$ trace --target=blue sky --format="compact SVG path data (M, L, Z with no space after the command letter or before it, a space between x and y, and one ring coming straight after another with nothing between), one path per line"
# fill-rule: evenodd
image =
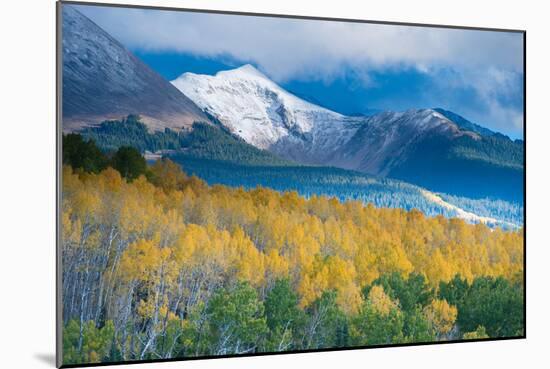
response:
M90 18L167 79L171 80L185 72L213 74L220 70L230 69L249 62L286 89L321 105L346 114L358 114L381 110L405 110L411 108L441 107L455 112L477 123L515 138L523 138L523 39L521 34L515 33L353 23L259 17L89 6L77 6L79 10Z

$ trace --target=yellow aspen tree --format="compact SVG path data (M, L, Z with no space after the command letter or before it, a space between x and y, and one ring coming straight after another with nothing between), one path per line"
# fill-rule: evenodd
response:
M443 337L449 333L453 327L457 317L457 308L454 306L448 304L446 300L434 299L429 305L424 308L424 314L429 322L433 328L437 333L439 337Z
M367 300L375 310L380 314L384 316L388 315L392 309L396 309L398 306L397 302L391 299L385 292L383 286L376 285L371 288L367 297Z

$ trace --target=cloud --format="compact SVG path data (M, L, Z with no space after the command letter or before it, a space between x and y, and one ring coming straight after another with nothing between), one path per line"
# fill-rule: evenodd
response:
M485 79L478 79L477 91L484 100L489 109L489 115L493 117L496 122L503 122L515 130L523 130L523 93L521 93L523 85L523 75L505 70L494 68L489 68ZM518 92L518 86L521 86L519 90Z
M216 58L222 57L253 63L280 84L290 80L317 80L329 82L352 69L365 88L373 85L372 72L388 71L413 68L437 79L441 69L451 69L457 74L453 80L440 83L473 89L483 102L492 119L505 125L507 120L522 127L522 107L505 105L501 95L508 95L508 90L517 95L522 86L513 76L523 76L523 39L521 34L516 33L435 28L279 18L134 9L110 7L79 6L78 9L131 49L143 51L192 53L200 56Z
M522 72L498 68L491 65L481 69L471 69L455 74L455 78L442 78L441 88L469 89L473 91L471 98L476 100L465 104L467 113L471 119L475 119L495 130L502 132L508 132L515 136L521 136L523 129L523 76ZM487 118L491 121L486 122Z
M145 50L189 52L205 56L231 55L237 59L254 62L275 79L282 80L306 74L324 74L338 73L343 65L350 64L379 69L405 65L425 69L428 65L449 64L471 68L489 65L502 69L523 70L521 34L494 32L341 22L337 22L216 14L210 14L104 7L80 6L80 10L89 16L101 26L131 48Z

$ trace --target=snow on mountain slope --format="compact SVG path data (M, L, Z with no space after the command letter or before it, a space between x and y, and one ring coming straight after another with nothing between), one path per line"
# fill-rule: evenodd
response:
M251 65L247 64L236 69L219 72L214 76L185 73L171 83L204 110L215 117L232 132L256 147L268 150L285 158L308 164L332 165L348 169L356 169L366 173L386 175L394 163L402 159L401 154L405 155L410 146L428 134L437 134L446 137L451 137L468 134L475 138L475 133L461 131L457 125L442 114L432 109L409 110L405 112L384 112L367 117L349 117L306 101L285 90Z
M421 194L429 201L442 207L452 212L459 218L463 219L468 222L474 224L478 223L482 223L487 225L491 227L499 226L503 226L509 229L517 229L521 226L518 224L512 223L501 219L497 219L492 217L482 216L476 214L465 210L455 205L449 203L443 200L439 195L424 189L420 189Z
M466 135L476 140L480 137L474 132L463 131L453 122L438 112L432 109L412 109L404 112L384 112L366 118L352 139L337 152L328 164L349 169L386 176L393 168L408 158L409 153L421 142L429 137L439 142L451 140L458 137Z
M247 142L261 149L267 149L284 157L302 162L320 164L329 159L332 153L351 138L358 128L362 118L347 117L301 99L283 89L251 65L245 65L234 70L222 71L213 76L185 73L172 82L175 86L204 110L215 117L235 134L241 137Z
M322 165L354 170L364 173L398 179L424 187L432 191L473 198L495 198L521 203L522 185L521 163L515 163L522 157L520 144L512 142L507 136L493 134L487 136L482 128L458 119L456 114L438 109L412 109L402 112L383 112L369 116L346 116L306 101L288 92L249 64L236 69L219 72L213 76L185 73L171 83L175 86L205 111L216 118L233 133L252 145L269 151L283 158L306 164ZM498 180L498 187L492 184Z
M441 114L458 125L461 129L469 131L475 132L482 136L492 136L496 134L496 132L474 123L455 113L441 108L432 109Z

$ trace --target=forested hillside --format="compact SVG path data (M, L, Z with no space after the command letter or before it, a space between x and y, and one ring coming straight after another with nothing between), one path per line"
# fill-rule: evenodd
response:
M423 197L418 187L403 182L370 176L362 173L331 167L303 166L255 166L241 165L219 161L195 158L187 155L175 153L169 156L171 160L177 163L188 173L197 176L210 184L221 184L233 187L243 187L247 189L252 189L261 186L280 191L295 191L307 198L321 195L338 198L342 201L351 200L361 201L365 204L370 203L377 207L401 208L406 210L419 209L424 213L430 216L438 215L455 216L456 214Z
M211 184L219 184L250 189L261 186L281 191L296 191L307 198L318 196L336 197L342 201L354 200L380 207L399 208L407 210L417 209L429 216L442 215L448 217L456 217L457 213L423 196L421 188L408 183L390 179L371 176L363 173L331 167L286 165L282 166L258 166L242 165L224 161L204 159L181 153L171 153L169 158L182 166L187 173L195 175ZM516 203L486 198L477 200L441 194L445 201L477 215L497 219L489 225L507 228L518 228L523 222L523 207Z
M131 115L123 119L103 122L99 126L85 128L79 132L85 139L94 141L101 150L108 152L117 150L120 146L128 146L136 148L142 153L146 151L155 152L160 151L185 168L188 173L194 174L212 184L221 184L238 187L253 188L260 185L281 191L294 190L307 197L317 195L335 196L341 200L357 200L372 204L378 207L396 207L408 210L416 208L428 215L456 216L457 213L427 199L422 195L419 187L400 181L372 176L364 173L332 167L300 165L280 158L269 152L250 145L226 131L221 125L215 126L195 122L192 130L174 131L166 128L163 132L155 131L151 132L140 120L139 116ZM523 207L518 203L492 199L474 200L459 197L449 196L453 204L459 206L468 205L467 211L499 220L492 226L510 227L509 223L517 225L523 224Z
M174 131L167 128L162 132L156 131L150 132L145 124L140 121L140 116L130 115L120 120L104 121L99 126L85 128L79 132L84 138L93 140L102 150L107 151L115 150L121 146L130 146L136 148L141 152L148 151L155 152L161 150L176 150L196 158L205 158L215 160L220 160L249 165L275 165L280 166L289 165L294 163L281 159L266 151L255 148L225 131L223 127L214 126L202 123L194 123L191 130Z
M491 136L481 136L478 140L465 136L456 139L451 142L428 139L420 142L410 154L408 159L392 170L389 175L393 178L398 179L440 192L476 199L485 198L498 199L522 205L524 200L524 143L519 140L513 141L507 137L499 134L495 134Z
M294 192L281 193L263 188L251 190L210 185L181 171L180 167L165 159L143 169L144 159L131 154L132 149L120 148L109 163L95 163L91 170L73 169L67 164L63 169L62 235L64 364L249 353L461 339L523 335L523 230L507 232L443 217L427 217L420 212L364 206L362 202L314 196L308 200ZM69 154L64 163L78 163ZM123 176L109 165L122 169Z

